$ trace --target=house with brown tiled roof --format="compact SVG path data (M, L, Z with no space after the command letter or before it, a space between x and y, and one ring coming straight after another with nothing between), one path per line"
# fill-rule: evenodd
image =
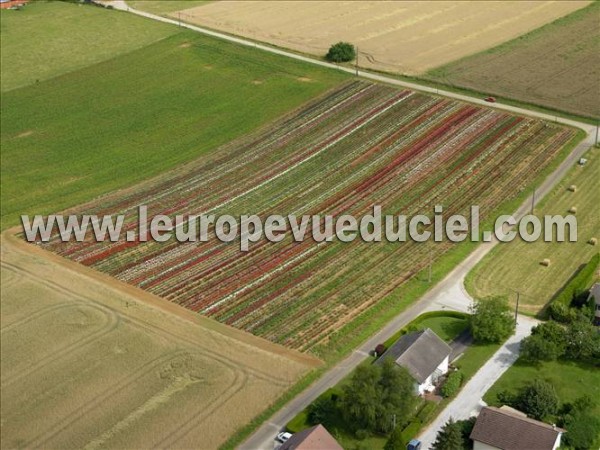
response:
M524 413L508 407L497 408L493 407L484 407L477 418L476 422L470 437L474 443L474 450L555 450L561 445L561 438L565 430L527 417Z
M329 433L324 426L320 425L320 424L294 434L284 443L279 448L279 450L343 450L339 443Z

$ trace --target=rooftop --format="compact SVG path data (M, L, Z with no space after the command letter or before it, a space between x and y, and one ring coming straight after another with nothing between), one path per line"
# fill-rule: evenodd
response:
M285 443L280 446L279 450L344 450L322 425L319 424L312 427L294 434Z
M451 347L435 334L430 328L424 330L407 334L403 336L390 347L382 356L378 362L390 357L399 365L406 368L411 375L418 383L422 383L427 379L452 351Z
M560 428L527 417L522 412L508 408L484 407L478 417L470 437L474 440L505 450L552 450L559 435L566 431Z

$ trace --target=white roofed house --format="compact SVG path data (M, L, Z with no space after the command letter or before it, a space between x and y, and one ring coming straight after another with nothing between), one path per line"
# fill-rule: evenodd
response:
M435 334L430 328L424 330L406 334L399 339L381 356L377 362L379 363L388 358L392 359L400 366L406 369L415 381L415 390L419 395L433 391L439 378L448 372L450 355L452 350L450 346Z

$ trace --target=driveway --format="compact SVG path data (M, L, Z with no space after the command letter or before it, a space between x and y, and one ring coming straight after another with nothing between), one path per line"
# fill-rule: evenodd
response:
M537 324L537 320L524 316L519 316L515 334L509 338L506 342L479 370L467 383L458 394L418 438L422 443L423 449L428 449L435 440L438 431L449 419L462 420L477 414L483 405L482 396L518 358L521 340L530 334L531 328Z

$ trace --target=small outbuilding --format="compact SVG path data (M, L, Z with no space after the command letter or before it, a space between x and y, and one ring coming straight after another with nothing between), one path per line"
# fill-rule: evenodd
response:
M419 395L433 391L439 378L448 372L449 362L450 355L452 351L451 347L438 336L431 329L427 329L407 334L403 336L399 339L379 358L378 363L388 358L393 359L397 365L404 367L415 380L415 390Z

